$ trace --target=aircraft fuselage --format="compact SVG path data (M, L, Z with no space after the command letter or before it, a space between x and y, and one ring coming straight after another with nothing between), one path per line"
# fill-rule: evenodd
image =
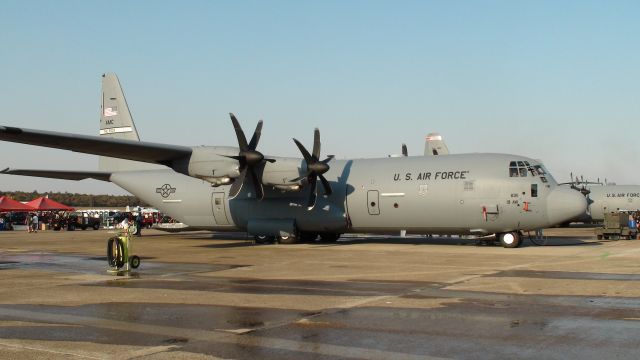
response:
M333 195L324 196L320 187L315 208L307 209L308 188L295 192L285 192L265 186L265 199L255 200L251 185L247 184L236 198L228 199L229 185L213 187L208 182L181 174L169 169L113 173L110 180L164 212L193 227L220 231L247 230L252 221L261 220L275 221L283 219L292 220L299 231L342 233L355 232L388 233L404 230L410 233L463 234L489 234L517 230L537 229L555 224L575 215L575 209L580 208L578 192L558 186L552 178L531 174L521 177L510 177L509 164L513 161L527 161L534 165L534 160L513 155L497 154L462 154L443 157L414 157L342 160L332 160L330 171L325 174L333 189ZM554 199L552 212L549 199L552 193ZM270 164L266 164L264 174L269 172Z

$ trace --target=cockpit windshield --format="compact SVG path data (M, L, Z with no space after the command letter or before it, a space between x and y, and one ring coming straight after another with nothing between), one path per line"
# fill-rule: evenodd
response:
M533 164L528 161L511 161L509 164L509 177L525 177L529 176L534 177L539 177L544 184L550 180L555 183L554 179L542 164Z

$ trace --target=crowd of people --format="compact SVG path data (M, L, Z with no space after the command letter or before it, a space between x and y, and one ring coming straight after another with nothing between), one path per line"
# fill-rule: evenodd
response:
M164 221L166 217L157 212L144 212L140 209L134 212L102 211L48 211L26 212L10 212L0 213L0 231L17 230L24 230L35 233L39 230L46 229L57 230L74 230L78 228L84 229L89 228L98 229L103 227L110 228L117 225L130 222L136 226L136 235L141 235L142 228L149 227L156 223Z
M57 230L66 229L70 223L77 221L75 216L72 212L58 211L40 211L38 212L12 212L0 213L0 231L6 231L13 230L17 227L21 228L26 227L27 232L37 232L44 225L49 225L49 228Z

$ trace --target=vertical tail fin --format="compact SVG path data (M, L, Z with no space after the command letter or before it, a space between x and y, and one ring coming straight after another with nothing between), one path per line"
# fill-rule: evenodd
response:
M102 87L100 115L100 136L122 139L138 141L140 140L126 101L124 94L117 76L113 73L107 73L102 75ZM113 172L117 171L140 170L163 168L161 166L146 163L101 156L99 159L99 170Z
M140 140L132 118L123 92L117 76L112 73L102 74L102 92L100 122L100 135L115 138L131 140Z
M424 156L437 155L448 155L449 151L441 135L437 133L431 133L426 136Z

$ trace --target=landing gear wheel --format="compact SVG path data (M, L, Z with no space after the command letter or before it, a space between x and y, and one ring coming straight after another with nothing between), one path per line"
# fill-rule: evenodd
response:
M130 259L130 264L133 269L135 269L139 267L141 259L140 261L140 259L137 255L133 255Z
M502 233L498 235L498 238L501 244L504 248L515 248L521 245L521 237L519 233L517 232L509 232L507 233Z
M316 238L317 240L318 234L316 233L307 232L304 232L300 233L300 240L303 242L315 242Z
M322 233L321 235L320 233L321 240L324 242L335 242L340 238L341 234L335 233Z
M255 235L254 238L256 243L259 244L266 244L274 242L275 238L276 237L265 235Z
M278 236L278 242L281 244L294 244L298 242L298 238L297 234L289 234L287 235L282 235Z

